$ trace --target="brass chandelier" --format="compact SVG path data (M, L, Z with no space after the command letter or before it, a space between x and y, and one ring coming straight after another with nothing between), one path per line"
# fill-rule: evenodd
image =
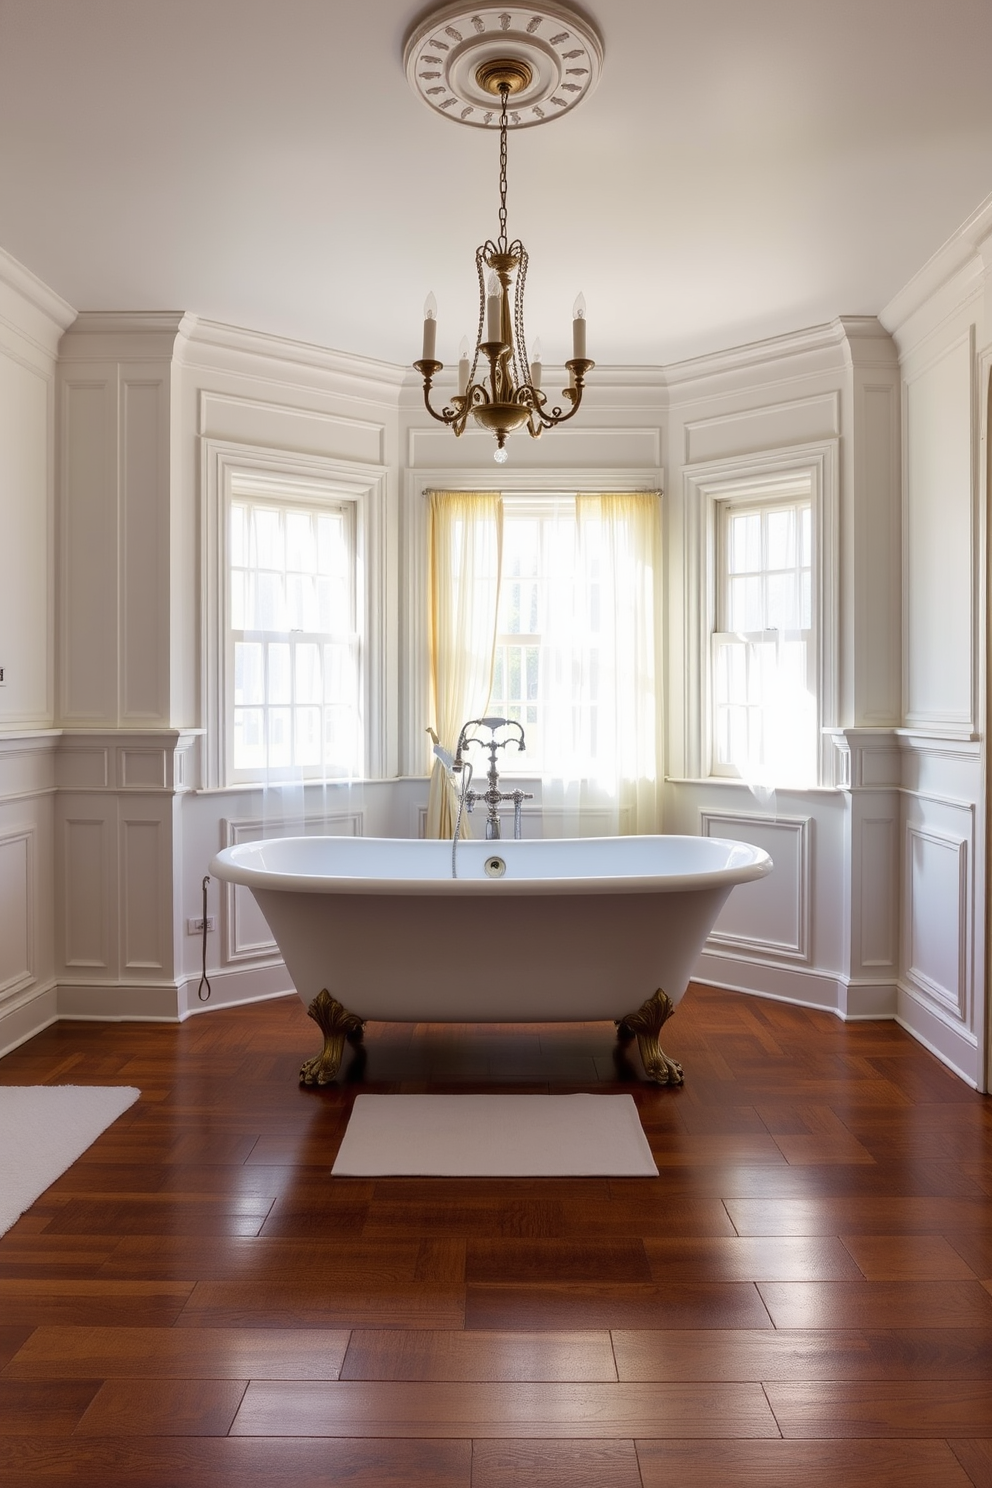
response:
M500 173L499 178L499 230L495 241L489 239L475 251L479 290L479 319L474 354L470 360L467 343L463 340L458 366L458 391L439 412L431 403L432 384L444 365L436 359L436 303L432 293L425 304L422 357L412 365L422 377L425 405L432 418L452 429L457 438L464 434L470 413L478 425L492 433L496 439L495 461L503 463L508 459L507 435L525 426L532 438L573 418L581 404L586 375L596 364L586 356L585 298L578 296L573 311L573 356L565 363L570 383L560 394L566 403L552 405L542 388L541 342L535 342L533 360L529 359L524 324L524 296L528 264L528 253L519 238L509 242L507 230L507 159L508 103L512 96L530 89L534 71L525 59L495 56L478 65L473 74L478 91L499 98Z

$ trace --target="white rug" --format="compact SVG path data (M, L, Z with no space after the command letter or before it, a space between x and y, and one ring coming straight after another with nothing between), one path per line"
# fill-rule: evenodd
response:
M630 1095L361 1095L357 1097L332 1173L338 1176L491 1176L495 1177L588 1176L657 1176L658 1171Z
M26 1209L95 1141L98 1136L139 1098L140 1091L132 1087L56 1086L0 1087L0 1235L6 1232Z

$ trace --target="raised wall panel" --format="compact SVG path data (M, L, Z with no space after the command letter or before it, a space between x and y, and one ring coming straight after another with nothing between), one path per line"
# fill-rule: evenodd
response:
M118 542L117 482L114 438L116 382L102 381L66 382L63 388L62 429L63 478L60 531L61 574L60 625L62 657L61 716L68 723L117 722L117 614Z
M380 423L331 415L315 410L204 390L200 394L199 434L209 438L239 444L281 448L294 452L376 464L385 464L385 427Z
M859 838L860 865L860 962L862 967L875 967L890 970L896 965L898 953L898 911L894 887L896 879L898 838L896 820L890 816L865 817L860 821Z
M169 959L167 946L163 943L162 906L166 903L171 877L171 862L168 855L169 844L161 820L125 819L121 822L121 921L123 934L122 961L128 970L162 969Z
M763 879L735 887L718 919L706 946L805 963L810 962L810 874L811 818L770 818L759 814L722 813L706 810L701 812L701 835L743 841L765 849L773 859L774 871Z
M52 593L51 513L51 459L48 434L51 377L14 355L0 343L0 641L5 679L0 691L0 728L48 724L52 715L51 613ZM0 320L0 339L7 329Z
M690 464L817 442L840 435L839 397L832 391L822 395L688 421L684 426L684 463Z
M901 648L899 508L899 405L897 388L890 384L870 384L859 388L855 460L857 488L855 496L854 578L858 609L856 634L864 640L854 648L855 688L855 715L858 723L865 726L897 724L901 717Z
M973 640L972 495L972 354L970 338L964 337L906 386L905 628L906 632L905 688L906 720L909 727L970 730L974 727L972 685Z
M0 833L0 999L26 987L34 980L33 961L35 905L34 867L33 863L34 831L30 826Z
M947 1013L964 1022L967 1018L966 943L967 931L967 841L909 823L907 830L907 864L909 907L908 952L908 975L911 982Z
M110 753L107 747L75 747L61 750L58 763L58 776L60 788L68 790L97 789L106 789L110 783Z
M271 959L279 954L277 944L249 889L225 881L222 887L222 960L224 965ZM271 818L222 822L226 847L266 838L297 835L304 830L314 835L362 836L362 813L357 811L332 815L303 825L297 820Z
M109 825L104 818L67 817L63 824L63 915L65 962L67 966L108 969L111 963L108 929L110 907L116 898L116 876L108 837Z
M127 789L164 789L168 786L167 755L163 748L121 748L118 756L121 787Z
M122 524L120 645L121 663L121 717L130 722L168 722L168 669L169 617L168 599L169 521L168 461L169 436L167 400L163 407L163 386L160 379L124 382L121 389L121 514Z

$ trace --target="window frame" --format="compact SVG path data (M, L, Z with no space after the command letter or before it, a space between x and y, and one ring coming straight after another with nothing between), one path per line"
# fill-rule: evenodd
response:
M227 504L228 526L228 552L225 567L225 665L227 722L225 775L235 785L258 782L258 770L235 764L236 709L236 648L238 643L287 644L291 658L290 675L294 673L295 647L300 644L324 644L333 637L330 632L279 631L235 628L233 624L233 556L230 551L230 523L232 507L239 502L281 512L283 519L290 513L302 513L310 516L324 512L342 516L348 573L350 626L347 633L357 652L358 685L355 700L360 718L364 716L362 679L364 662L358 619L360 584L356 537L355 503L336 498L328 491L321 501L304 500L297 494L284 491L264 491L233 481ZM319 767L298 765L274 766L269 764L264 769L265 779L300 779L308 783L343 777L325 775ZM356 776L364 775L365 737L360 740L361 759L357 763ZM267 695L260 705L264 714L276 706ZM294 701L284 705L292 711L298 704Z
M685 466L683 473L684 571L683 673L684 677L681 778L735 783L739 777L714 770L713 642L718 620L718 545L722 503L745 500L773 500L808 488L812 519L812 668L816 697L816 780L808 787L782 787L786 789L834 788L838 784L834 749L827 730L836 727L839 713L839 439Z
M363 725L363 778L380 778L388 772L389 758L386 735L387 691L390 673L387 651L388 622L394 606L388 601L386 524L387 468L204 438L202 442L201 487L202 614L201 713L205 735L200 789L241 790L256 788L263 781L233 777L233 647L230 643L230 507L233 498L246 496L313 508L350 506L353 513L355 580L355 618L360 656L360 702ZM306 783L320 783L322 775L305 776Z
M717 718L718 708L717 689L718 649L738 636L740 646L778 639L779 633L774 627L751 631L732 630L728 624L729 592L731 576L729 530L732 518L742 513L766 515L776 510L796 511L808 507L812 528L812 492L808 479L800 478L793 483L783 482L770 491L743 488L734 494L716 499L714 611L714 627L710 634L710 727L709 732L710 772L713 777L740 779L740 772L733 764L719 760ZM807 677L815 677L816 627L812 593L809 626L787 634L802 641L805 656L804 667ZM811 530L811 587L815 569L815 547ZM770 571L764 566L759 571L763 576Z

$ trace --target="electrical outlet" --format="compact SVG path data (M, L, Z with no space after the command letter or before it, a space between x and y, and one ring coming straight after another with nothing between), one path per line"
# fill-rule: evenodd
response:
M5 671L5 667L0 666L0 686L6 685Z
M203 934L204 922L202 916L200 917L192 917L187 919L187 932L190 936ZM213 915L207 915L206 927L208 933L215 931L216 927L216 917Z

